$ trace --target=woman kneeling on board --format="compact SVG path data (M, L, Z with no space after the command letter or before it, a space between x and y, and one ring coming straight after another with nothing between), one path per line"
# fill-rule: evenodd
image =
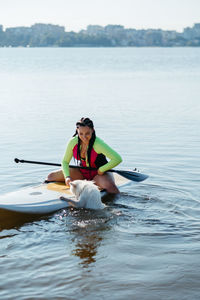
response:
M83 118L76 123L76 131L73 137L69 142L62 163L62 170L50 173L47 178L48 181L64 181L68 187L71 181L79 179L83 180L85 179L89 180L93 180L100 188L105 189L110 193L119 193L119 190L115 184L114 179L111 173L104 173L113 168L123 161L122 160L121 156L100 139L96 136L94 128L93 123L89 118ZM80 166L86 167L97 168L97 170L77 169L69 168L69 164L72 158L73 157L80 162ZM106 158L107 157L111 160L108 162Z

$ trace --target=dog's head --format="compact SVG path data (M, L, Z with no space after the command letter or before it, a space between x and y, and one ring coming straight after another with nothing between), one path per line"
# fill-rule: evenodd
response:
M77 180L70 182L70 191L78 198L80 195L83 188L82 185L82 180Z

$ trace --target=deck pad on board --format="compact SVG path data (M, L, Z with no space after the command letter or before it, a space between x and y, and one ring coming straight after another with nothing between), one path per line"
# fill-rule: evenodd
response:
M53 183L48 183L46 186L47 189L50 190L59 192L64 193L69 195L73 195L72 194L70 191L69 187L66 186L64 182L63 183L61 182L51 182Z

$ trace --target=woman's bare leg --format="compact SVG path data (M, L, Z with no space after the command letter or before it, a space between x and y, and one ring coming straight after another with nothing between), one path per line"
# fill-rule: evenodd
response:
M49 173L46 180L49 181L65 182L65 178L64 177L63 172L62 170L59 170L52 172L50 174ZM70 168L70 176L72 180L76 180L79 179L83 180L84 178L79 169Z
M108 173L106 173L102 175L96 175L93 180L94 180L95 184L99 186L100 188L105 189L106 189L108 193L117 194L120 192L115 184L114 178L112 174L107 172Z
M99 186L100 188L105 189L106 189L108 193L118 194L120 192L115 184L115 183L113 175L110 173L108 172L102 175L96 175L93 180L94 180L95 184ZM51 173L47 176L47 181L52 181L63 182L65 181L64 176L62 170L58 170ZM84 178L82 174L79 169L70 168L70 176L72 180L78 180L76 179L84 180Z
M79 180L77 179L81 180L85 179L84 178L82 174L78 168L77 169L75 168L70 168L70 176L72 180Z

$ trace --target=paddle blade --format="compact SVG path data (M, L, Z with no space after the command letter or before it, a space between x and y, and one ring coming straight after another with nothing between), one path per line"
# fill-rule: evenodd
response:
M138 172L132 171L127 171L115 170L115 172L124 177L132 181L140 182L143 181L148 178L148 175L143 174Z

